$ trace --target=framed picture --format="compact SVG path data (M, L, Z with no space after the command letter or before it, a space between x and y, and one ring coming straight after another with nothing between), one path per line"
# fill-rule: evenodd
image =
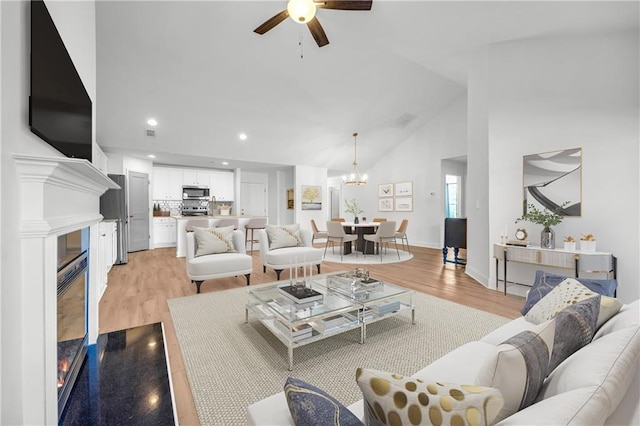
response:
M393 190L394 188L393 184L380 184L379 187L379 197L391 197L395 194Z
M393 194L397 197L401 197L412 196L413 194L412 182L411 181L407 182L395 183L395 194Z
M287 196L287 209L294 209L294 189L292 188L290 188L286 190Z
M530 204L541 210L547 209L553 211L559 209L561 205L566 204L559 212L562 216L581 216L582 170L582 148L575 148L523 156L523 214L527 213Z
M395 211L397 211L408 212L413 210L413 206L412 197L399 197L395 198Z
M393 211L393 198L379 198L379 204L378 209L379 211L384 212Z
M301 210L322 210L322 186L312 186L302 185L300 199L301 197Z

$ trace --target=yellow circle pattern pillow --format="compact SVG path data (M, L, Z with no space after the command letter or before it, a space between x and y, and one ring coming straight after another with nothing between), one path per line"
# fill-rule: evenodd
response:
M501 393L498 389L474 385L463 385L435 382L429 383L423 380L375 370L358 368L356 374L356 381L362 392L365 404L365 424L370 425L384 425L388 426L411 425L469 425L478 426L489 425L498 414L504 402Z

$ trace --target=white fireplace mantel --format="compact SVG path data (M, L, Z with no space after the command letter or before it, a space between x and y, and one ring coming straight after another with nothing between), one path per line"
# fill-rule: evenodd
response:
M22 424L57 424L58 417L57 394L57 289L56 285L57 263L57 237L72 231L89 227L90 252L88 295L88 338L90 343L95 341L98 332L97 257L91 253L98 253L98 225L102 217L99 211L100 196L110 188L120 188L87 160L62 157L45 157L21 155L14 155L19 184L20 240L21 275L19 284L24 302L19 310L23 338L21 346L22 362L20 367L22 382Z

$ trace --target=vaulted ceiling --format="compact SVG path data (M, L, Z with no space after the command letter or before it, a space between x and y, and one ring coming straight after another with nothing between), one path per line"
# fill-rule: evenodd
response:
M252 170L294 165L325 167L335 174L350 170L353 159L353 132L359 132L357 158L364 170L466 92L466 77L470 54L483 46L520 39L638 29L638 2L580 2L388 1L374 0L371 12L318 9L317 15L331 43L319 49L305 26L288 19L262 36L252 30L287 6L285 1L97 1L96 7L97 43L97 141L105 151L144 157L155 153L157 163L219 168L243 167ZM146 135L148 117L157 119L154 138ZM243 141L237 137L242 132L249 136Z

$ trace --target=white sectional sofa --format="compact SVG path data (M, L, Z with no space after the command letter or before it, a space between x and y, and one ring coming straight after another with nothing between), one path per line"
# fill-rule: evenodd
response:
M577 351L558 366L547 378L534 404L500 421L498 425L640 425L640 300L622 307L620 311L600 327L589 344ZM486 357L495 350L495 346L522 331L534 329L535 325L529 322L522 316L498 328L480 340L468 343L456 349L411 376L418 379L465 384L473 384ZM248 406L248 425L294 425L283 391ZM364 422L364 405L362 399L346 407ZM330 394L331 389L323 389Z

